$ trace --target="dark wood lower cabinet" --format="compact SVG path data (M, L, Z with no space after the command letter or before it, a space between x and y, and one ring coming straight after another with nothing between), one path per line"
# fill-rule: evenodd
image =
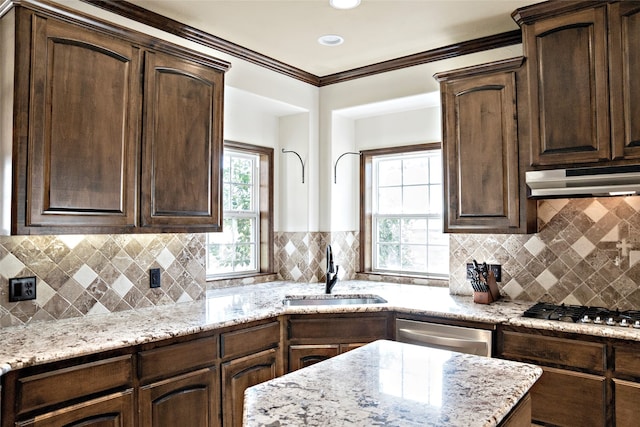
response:
M516 406L499 425L499 427L532 427L531 418L531 398L529 394L526 394Z
M183 425L193 427L213 427L219 425L218 396L218 382L216 369L212 367L202 369L182 375L150 384L141 388L139 395L139 403L140 425L147 427L171 427Z
M338 355L373 341L392 337L393 321L385 314L376 313L370 314L361 313L357 315L344 314L331 316L321 315L293 315L288 317L287 324L288 371L291 372Z
M134 427L134 416L133 389L124 391L112 394L67 407L37 416L27 420L15 423L16 427Z
M291 372L314 364L354 349L366 344L364 343L348 343L346 344L333 344L311 345L293 345L289 346L289 372Z
M247 388L275 378L279 376L278 369L278 353L279 349L270 349L265 351L223 363L221 368L223 393L222 401L223 409L223 426L242 426L244 397L244 392Z
M606 377L565 370L545 367L543 374L531 390L532 400L532 419L537 422L545 423L562 426L580 426L584 427L591 426L598 427L606 425Z
M617 427L634 427L638 425L639 421L640 397L640 383L615 379L613 380L615 400L615 422Z
M532 406L532 418L534 425L571 426L639 426L640 415L640 342L622 340L579 334L502 325L498 337L496 354L502 358L538 364L543 367L544 373L531 390Z
M332 357L337 356L340 352L340 344L328 344L326 345L291 345L289 348L289 372L291 372L314 364L328 359Z

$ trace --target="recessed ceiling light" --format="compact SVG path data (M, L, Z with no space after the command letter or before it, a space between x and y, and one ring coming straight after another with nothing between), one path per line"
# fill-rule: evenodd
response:
M351 9L356 7L360 4L360 0L330 0L329 2L331 6L337 9Z
M343 37L342 37L338 35L331 34L327 34L329 35L324 35L318 38L318 42L323 45L330 46L336 46L342 44L344 41Z

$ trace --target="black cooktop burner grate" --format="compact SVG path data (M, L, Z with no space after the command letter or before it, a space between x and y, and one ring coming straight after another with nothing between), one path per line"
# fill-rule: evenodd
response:
M640 329L640 311L634 310L623 311L606 309L601 307L594 307L570 305L557 305L539 302L528 309L523 313L523 317L551 320L570 322L578 322L602 324L626 326L633 326Z
M551 320L556 320L570 322L576 322L582 318L583 314L588 307L571 305L557 305L546 303L538 303L526 310L523 316L526 317Z

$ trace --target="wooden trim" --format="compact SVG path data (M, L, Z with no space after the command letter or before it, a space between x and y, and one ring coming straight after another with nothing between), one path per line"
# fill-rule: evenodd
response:
M608 1L596 0L591 0L587 1L583 0L566 0L562 1L548 1L527 6L515 10L511 15L515 22L520 26L532 23L539 20L567 13L575 12L583 9L592 8L600 5L605 6Z
M177 36L200 44L266 68L313 85L318 86L318 77L312 74L231 42L196 28L148 10L126 1L114 0L80 0L92 5Z
M370 273L372 269L372 243L371 239L372 221L372 157L377 156L391 154L398 154L431 150L442 149L442 142L436 142L434 143L427 143L394 147L366 150L361 150L360 163L360 229L360 234L359 238L360 244L360 248L359 273Z
M261 175L259 179L260 183L260 237L259 242L261 249L260 270L259 274L271 274L275 272L274 249L274 219L273 215L274 207L274 148L266 147L234 141L225 140L223 147L254 154L258 154L259 158ZM233 275L225 278L237 278L238 276ZM268 223L267 228L263 227L263 223ZM267 248L267 255L264 254L264 248ZM217 278L211 280L218 280L218 276Z
M125 1L113 0L80 0L92 5L122 16L225 53L235 57L310 84L319 87L432 62L497 48L518 44L522 42L521 30L515 30L462 42L358 68L321 77L315 75L206 32Z
M452 79L458 79L470 77L478 75L484 75L488 73L497 72L517 70L524 62L525 58L521 56L513 58L501 60L476 66L472 66L449 71L436 73L433 77L440 82Z
M458 43L402 57L322 77L320 77L319 87L391 71L456 57L502 47L518 44L522 43L522 35L520 29Z
M417 152L429 150L442 149L442 142L434 142L432 143L427 143L394 147L381 148L375 149L365 150L361 150L362 156L377 156L391 154L400 154L404 153Z
M189 48L156 38L148 34L113 23L58 4L52 3L46 0L9 0L8 5L20 7L48 17L54 17L59 20L105 34L110 37L118 37L140 45L150 51L160 51L189 60L225 73L232 65L228 62Z
M7 12L13 8L13 4L14 0L6 0L2 1L0 0L0 18L2 18Z

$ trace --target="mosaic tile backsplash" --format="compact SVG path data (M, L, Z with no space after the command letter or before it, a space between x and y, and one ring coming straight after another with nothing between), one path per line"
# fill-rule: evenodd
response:
M204 262L205 256L205 234L158 234L150 235L24 236L0 237L0 326L16 325L39 320L53 320L101 313L112 312L200 299L204 297L206 291ZM8 278L37 276L37 300L12 303L8 302ZM162 287L153 289L149 288L149 268L161 268Z
M466 278L465 265L473 259L502 264L502 282L498 284L503 295L516 300L603 306L609 308L640 309L640 196L614 197L542 200L538 202L538 233L529 235L469 235L452 234L450 238L450 294L472 294L472 289Z
M276 269L282 280L313 283L325 280L326 266L326 245L331 244L334 257L334 263L339 265L339 280L350 280L355 278L359 259L359 232L275 232L275 247Z
M316 282L324 280L326 264L325 247L331 243L342 281L352 279L398 281L398 278L357 274L359 251L358 232L319 232L301 233L275 232L275 274L251 278L205 282L205 234L50 236L30 236L0 237L0 327L40 320L52 320L203 299L207 288L257 283L267 280L286 280L298 282ZM539 233L529 235L450 234L450 294L470 295L472 290L465 273L465 264L472 259L502 264L503 279L499 286L504 297L517 300L594 305L624 309L640 309L640 196L628 197L542 200L538 204ZM37 300L17 303L8 303L8 278L37 276ZM162 269L162 288L149 289L148 269L157 267ZM443 286L447 283L404 278L402 282Z

